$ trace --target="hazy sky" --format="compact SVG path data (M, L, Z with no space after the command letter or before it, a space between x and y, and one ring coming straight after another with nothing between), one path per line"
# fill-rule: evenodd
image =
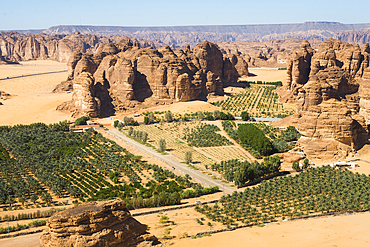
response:
M228 25L263 24L302 23L308 21L334 21L351 24L356 23L370 23L369 0L310 0L306 1L272 0L172 0L120 0L58 0L0 0L0 30L45 29L57 25L94 25L117 26L173 26L196 25Z

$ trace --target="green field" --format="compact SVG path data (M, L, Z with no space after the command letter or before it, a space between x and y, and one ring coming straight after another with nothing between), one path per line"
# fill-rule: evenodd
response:
M244 92L232 95L228 97L224 100L213 103L216 106L220 107L224 111L230 112L235 115L240 115L241 112L246 111L253 117L284 117L290 115L294 113L294 109L285 109L282 104L278 101L279 95L275 92L276 86L262 85L257 84L246 88Z

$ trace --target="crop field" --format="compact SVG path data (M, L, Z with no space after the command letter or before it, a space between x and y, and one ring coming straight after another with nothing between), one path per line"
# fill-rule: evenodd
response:
M26 207L36 205L40 200L49 205L55 198L78 198L82 201L120 198L126 201L128 207L150 207L154 205L167 205L178 204L182 198L192 197L201 194L214 192L217 188L203 188L198 184L192 183L187 176L181 177L166 169L141 161L141 156L135 156L114 142L91 130L84 133L74 133L68 131L69 127L65 122L60 124L47 125L40 123L28 125L19 125L12 127L4 126L0 128L0 204L9 205L9 211L17 201ZM18 203L17 208L21 207Z
M236 94L230 96L226 99L221 101L215 102L214 105L221 107L223 111L230 112L235 115L240 115L241 112L246 111L253 117L282 117L290 115L295 112L291 109L285 109L282 104L278 101L279 95L273 91L277 86L256 85L252 85L247 88L246 87L244 92Z
M147 125L142 125L134 127L135 130L143 131L148 133L149 142L157 146L160 138L166 139L166 144L168 151L183 159L185 158L185 154L188 150L192 152L193 163L197 164L206 165L213 163L236 158L246 160L248 157L245 151L239 148L223 136L217 133L219 129L216 125L209 124L205 124L200 121L192 121L188 122L177 122L157 124ZM212 141L204 141L204 138L198 138L200 135L199 129L204 130L213 129L216 133L209 131L209 133L204 134L205 138L212 139Z
M370 177L363 174L354 173L350 171L337 169L327 166L316 168L311 168L294 176L276 178L268 181L264 181L259 185L252 188L248 188L243 192L234 192L233 194L223 196L218 203L211 205L197 206L196 210L210 219L224 224L229 226L234 225L247 225L253 223L263 223L276 221L291 217L315 214L319 213L369 209L370 207Z
M214 157L214 160L218 162L223 161L225 161L233 159L245 160L249 160L249 158L243 150L234 145L230 146L214 147L208 147L200 148L196 149L199 150L207 156L210 157Z
M205 165L213 162L211 159L198 152L188 145L185 140L180 139L181 134L178 133L174 134L175 130L171 131L167 131L166 129L170 129L171 125L180 124L178 123L167 123L163 124L142 125L134 127L135 130L143 131L148 133L148 142L153 144L158 147L160 139L165 139L166 143L166 149L175 155L181 158L181 159L185 159L185 153L191 150L192 154L193 163L197 163Z

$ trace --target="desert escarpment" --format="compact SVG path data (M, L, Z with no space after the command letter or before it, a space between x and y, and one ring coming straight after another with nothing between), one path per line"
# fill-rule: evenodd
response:
M363 48L336 40L331 39L323 42L315 54L307 41L303 41L301 46L292 54L287 73L286 95L283 100L296 103L296 112L293 118L294 122L303 136L298 143L302 146L307 154L312 157L344 157L358 149L367 139L370 115L369 92L370 51L369 44L365 44Z
M154 41L159 40L173 48L184 48L188 43L192 48L198 43L205 40L212 42L222 42L245 41L249 42L258 41L267 41L273 39L287 39L296 38L294 39L319 40L323 41L335 37L340 38L342 32L360 31L370 27L370 23L356 24L345 24L337 22L324 22L319 21L315 22L310 22L291 24L273 24L251 25L220 25L198 26L179 26L145 27L99 26L72 26L64 25L51 27L43 32L50 35L61 34L71 34L77 31L83 34L86 34L106 36L119 35ZM364 39L357 39L361 42Z
M162 43L157 41L153 42L138 40L134 38L131 39L127 37L121 36L106 37L93 35L83 35L77 32L67 35L48 35L43 33L33 34L21 34L14 32L0 32L0 64L4 63L25 61L32 60L44 60L48 59L66 63L73 52L95 53L103 43L117 43L122 40L127 40L139 46L144 47L152 46L153 47L158 47L163 45Z
M190 49L189 45L184 49L172 50L168 45L157 49L151 47L141 48L130 42L121 42L117 44L105 44L101 46L95 55L77 52L73 54L68 62L69 75L67 81L72 81L73 89L73 100L62 105L57 109L71 111L75 113L93 116L112 114L116 111L123 111L136 105L155 104L161 104L175 102L181 102L198 99L205 99L214 95L223 95L223 87L236 82L239 77L248 75L248 65L243 58L237 55L223 55L215 44L205 41Z
M76 247L115 246L143 246L152 246L158 242L156 237L146 232L147 226L140 223L133 218L125 206L124 201L110 200L112 201L91 202L85 203L76 207L60 212L56 213L47 220L46 228L40 238L41 247L63 247L72 246Z

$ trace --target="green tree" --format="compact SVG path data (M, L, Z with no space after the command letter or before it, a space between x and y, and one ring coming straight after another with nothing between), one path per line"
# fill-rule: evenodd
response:
M117 128L119 122L120 121L116 120L114 122L114 127Z
M75 124L76 126L81 125L86 125L86 122L91 119L90 118L89 116L83 116L75 120Z
M122 129L124 126L122 122L120 120L117 125L118 130L119 129Z
M281 162L279 157L277 156L279 155L275 155L273 156L265 157L264 159L264 163L267 168L269 174L270 173L278 172L281 166Z
M48 193L43 193L41 196L41 200L47 203L51 202L52 200L52 196Z
M130 117L125 116L123 119L125 125L127 126L133 123L131 122L135 120L134 119Z
M8 196L5 203L8 204L9 204L10 208L14 202L15 204L15 199L13 197L9 196Z
M159 150L160 152L164 152L166 149L166 143L165 139L161 138L159 141Z
M22 196L22 198L21 196L18 200L22 205L23 207L25 202L26 202L26 198Z
M147 116L145 116L144 119L144 124L147 125L151 122L149 122L149 117Z
M153 112L150 112L148 115L148 119L149 123L153 123L155 121L155 117Z
M203 120L204 119L204 115L202 111L198 111L197 113L197 117L199 120Z
M142 142L146 143L148 139L148 133L147 132L143 132L141 138Z
M188 165L189 164L192 162L192 152L191 151L187 151L185 154L185 161Z
M249 118L249 115L247 111L243 111L241 114L241 119L242 117L243 121L245 121L249 120L250 116Z
M310 164L309 159L305 158L303 164L302 169L305 170L308 168L309 168Z
M215 120L221 119L220 118L220 111L216 110L213 112L213 116Z
M173 117L171 112L170 111L166 111L168 112L165 112L165 121L168 122L172 122L173 121Z
M293 161L292 168L293 169L296 171L300 171L301 169L299 165L299 162L295 161L294 163Z
M131 136L133 135L133 131L134 131L132 127L129 127L128 131L128 135Z
M36 203L39 198L40 197L36 194L34 194L30 196L30 199L32 203L36 204Z

